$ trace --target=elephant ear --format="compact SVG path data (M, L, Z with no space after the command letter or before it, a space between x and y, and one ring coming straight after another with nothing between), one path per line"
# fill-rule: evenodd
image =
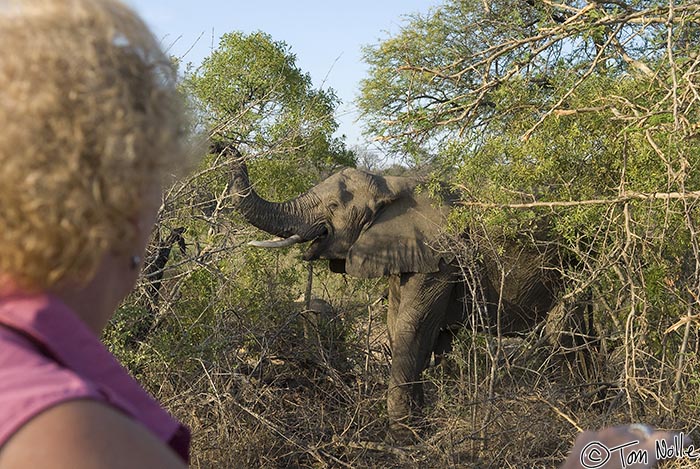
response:
M436 206L430 198L424 195L409 194L390 201L377 214L372 223L365 228L350 249L345 262L345 271L352 276L364 278L378 277L402 273L427 273L439 271L440 262L450 262L454 256L449 253L440 251L438 245L438 241L448 210L446 206Z

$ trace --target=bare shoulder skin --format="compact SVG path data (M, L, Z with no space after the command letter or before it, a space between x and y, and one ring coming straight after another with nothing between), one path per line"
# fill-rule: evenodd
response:
M116 410L95 401L75 400L62 403L43 412L24 425L0 450L0 469L32 468L55 469L137 469L164 468L181 469L186 467L176 454L141 425Z

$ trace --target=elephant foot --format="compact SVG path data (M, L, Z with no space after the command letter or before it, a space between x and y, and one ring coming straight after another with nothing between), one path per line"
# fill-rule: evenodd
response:
M411 419L407 418L400 421L392 420L389 424L388 440L392 443L399 446L409 446L417 444L422 440L421 435L423 428L422 421L415 418Z
M389 430L388 436L392 443L402 446L413 445L420 441L425 425L421 410L422 399L418 396L412 396L403 389L399 388L395 388L395 392L391 392L388 404Z
M422 412L422 408L424 403L422 382L416 379L409 383L403 384L395 384L395 380L390 380L387 401L387 409L389 424L389 437L395 443L399 445L412 445L417 443L421 440L420 436L425 428L425 422Z

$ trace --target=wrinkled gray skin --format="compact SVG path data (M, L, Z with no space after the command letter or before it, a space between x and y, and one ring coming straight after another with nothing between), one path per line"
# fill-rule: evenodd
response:
M415 191L418 181L413 178L381 176L355 169L345 169L329 177L305 193L290 201L275 203L261 199L251 187L246 169L239 154L234 165L231 192L237 210L254 226L284 240L261 245L267 247L304 242L311 242L303 256L304 260L328 259L332 270L363 278L389 276L388 328L392 357L387 406L392 434L401 441L410 441L423 401L421 374L428 364L432 353L437 357L449 349L451 337L450 325L470 321L465 316L473 297L478 297L479 307L486 317L479 326L488 328L500 324L499 331L504 333L525 330L540 321L552 305L558 279L552 271L544 269L541 255L517 250L505 255L526 268L509 270L502 290L500 275L484 268L477 283L463 282L452 253L438 249L438 240L445 217L449 210L447 205L435 206L431 199ZM494 282L491 275L498 275Z

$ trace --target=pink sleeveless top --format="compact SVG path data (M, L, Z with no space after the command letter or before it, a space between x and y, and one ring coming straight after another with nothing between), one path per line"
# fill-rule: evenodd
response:
M142 424L169 446L188 463L190 432L162 408L127 372L87 326L61 301L50 295L13 295L0 298L0 447L23 425L36 415L56 404L75 399L90 399L99 401L119 410Z

